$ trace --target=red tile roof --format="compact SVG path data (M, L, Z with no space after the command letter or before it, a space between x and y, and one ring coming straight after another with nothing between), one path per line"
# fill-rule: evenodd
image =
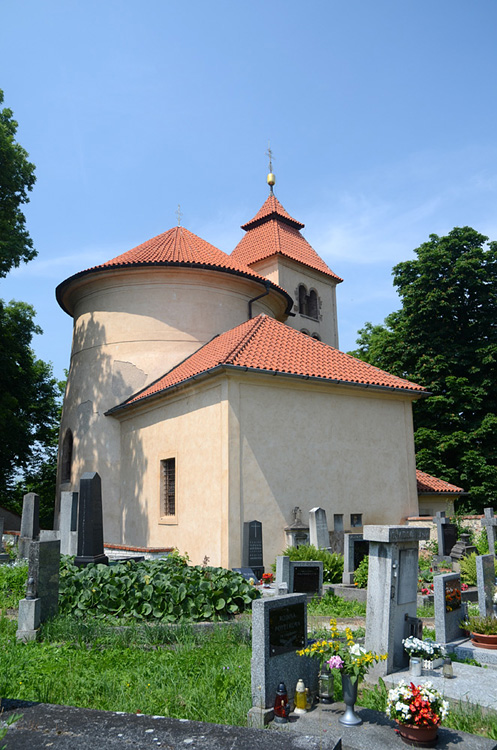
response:
M247 232L230 255L233 259L249 266L259 261L280 254L334 278L338 283L343 280L333 272L320 257L299 231L304 225L291 217L279 202L274 195L270 195L254 218L241 227Z
M453 485L419 470L416 470L417 488L418 493L426 493L431 494L435 493L456 494L464 492L462 488Z
M68 283L74 279L87 274L106 269L145 266L189 266L219 270L254 279L265 284L267 280L255 271L229 255L202 239L184 227L177 226L102 264L92 267L73 276L61 283L57 288L56 295L60 305L65 309L62 298ZM286 292L277 285L271 282L270 287L285 296L289 309L293 301Z
M216 337L152 384L133 396L115 409L140 401L216 368L227 367L282 374L289 374L305 378L316 378L337 383L380 387L417 393L421 396L425 391L423 387L387 373L304 334L268 316L262 314Z

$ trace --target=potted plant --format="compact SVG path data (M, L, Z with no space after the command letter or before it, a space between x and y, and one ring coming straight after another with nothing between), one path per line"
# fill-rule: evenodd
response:
M435 668L443 664L443 650L441 645L431 640L422 640L410 635L410 637L403 640L404 650L409 654L410 660L410 670L414 676L421 676L421 668ZM415 674L411 661L413 658L418 659L420 667L419 672Z
M399 735L409 744L422 743L416 746L430 747L435 745L439 725L446 717L448 713L448 704L430 682L420 685L401 681L397 686L389 691L388 695L386 715L397 722Z
M308 656L319 659L322 669L339 669L341 673L343 696L346 707L344 715L339 719L340 723L347 725L357 725L362 724L362 720L354 711L354 706L357 699L357 691L359 682L369 670L374 663L386 659L388 655L379 655L368 651L359 644L355 643L350 628L345 629L345 639L339 637L336 620L332 618L330 622L331 629L330 631L331 639L327 640L316 641L306 648L296 652L301 656Z
M485 617L479 616L473 616L469 615L461 624L462 627L471 633L472 643L478 647L495 650L497 647L497 618L490 615Z

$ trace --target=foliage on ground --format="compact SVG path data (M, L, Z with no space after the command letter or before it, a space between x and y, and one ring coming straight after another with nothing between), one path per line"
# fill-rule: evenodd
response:
M0 611L10 608L17 609L19 600L25 596L28 571L27 561L19 563L8 563L0 565Z
M227 724L246 725L247 712L251 705L250 668L251 648L244 629L235 623L214 625L209 631L196 632L184 627L172 627L164 644L149 644L143 647L123 641L125 628L114 628L115 637L107 630L102 640L98 635L98 628L91 633L96 639L88 641L87 621L72 619L72 640L49 640L49 631L43 629L42 642L18 643L15 638L16 623L5 620L2 627L0 619L0 645L2 652L2 668L0 672L0 694L10 698L133 713L140 713ZM64 624L58 626L59 638L64 632ZM155 625L149 625L148 630L155 630Z
M313 616L346 617L365 616L366 612L366 602L362 602L355 600L347 600L328 591L322 598L314 597L308 605L308 615Z
M70 558L64 556L61 563L59 593L59 607L61 614L72 614L76 617L85 617L88 613L97 618L110 618L123 620L172 622L185 621L220 620L229 618L244 611L261 594L239 574L222 568L191 566L186 559L178 555L171 555L158 560L138 562L130 561L120 564L108 566L91 564L83 568L76 567Z
M359 588L367 588L368 580L369 561L369 557L367 554L361 561L358 566L354 573L354 581L355 585Z
M287 556L293 561L323 561L323 581L326 583L337 583L341 582L343 573L343 555L336 553L331 553L324 549L317 548L312 545L301 545L298 547L288 546L280 555ZM277 570L275 562L272 567L273 571Z
M469 586L477 586L476 553L471 553L470 555L466 555L459 561L461 572L461 580ZM497 576L497 561L494 561L496 574Z

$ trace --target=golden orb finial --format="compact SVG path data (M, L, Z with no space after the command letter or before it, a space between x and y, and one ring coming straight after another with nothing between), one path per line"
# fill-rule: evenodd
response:
M268 149L266 154L269 158L269 173L267 176L267 183L270 188L270 194L273 195L273 187L275 184L276 180L275 176L273 172L272 163L273 156L272 151L270 147L270 142L268 142Z

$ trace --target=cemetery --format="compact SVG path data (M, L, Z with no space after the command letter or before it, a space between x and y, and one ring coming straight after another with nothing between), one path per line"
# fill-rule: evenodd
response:
M429 528L402 526L364 526L362 534L344 534L344 556L332 551L326 537L315 532L326 525L326 513L315 507L309 520L313 544L287 548L274 561L274 576L261 565L264 532L257 520L248 524L245 567L235 570L193 565L176 551L158 559L108 557L103 544L101 488L98 473L82 475L79 493L67 493L61 516L67 519L58 531L40 531L36 494L26 494L17 544L2 542L0 569L0 633L3 655L0 689L5 720L43 705L123 715L163 717L163 731L173 731L167 721L207 722L272 737L270 747L279 747L280 735L290 748L302 733L331 748L362 748L366 730L369 747L399 747L406 722L400 706L425 700L434 739L405 739L417 746L497 748L497 622L495 553L493 510L486 509L479 535L460 534L442 513L437 513L437 543L427 547ZM22 738L22 718L8 729L8 738ZM476 601L468 601L464 594L475 590ZM363 588L354 587L356 569Z

